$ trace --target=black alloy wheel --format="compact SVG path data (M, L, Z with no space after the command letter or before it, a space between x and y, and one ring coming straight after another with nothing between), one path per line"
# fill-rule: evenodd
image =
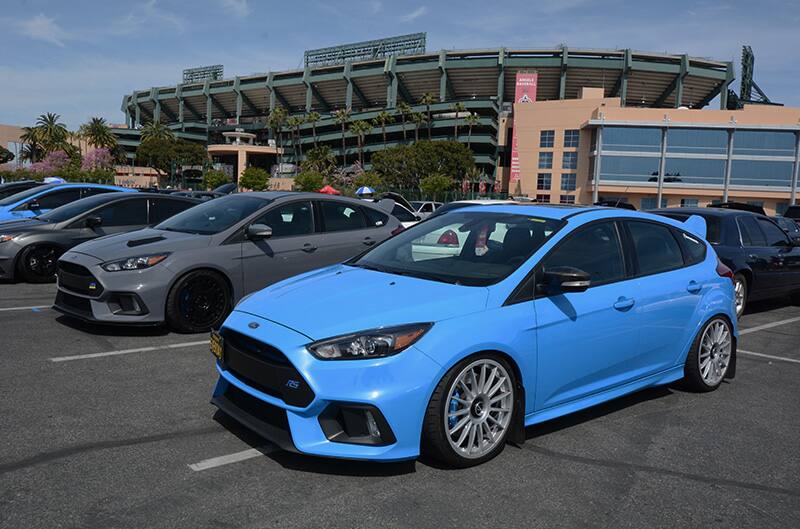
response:
M55 277L57 261L61 253L56 247L49 245L35 245L25 248L21 253L18 262L18 268L19 274L23 280L33 283L41 283L53 281Z
M231 296L227 283L221 274L208 270L189 272L175 284L169 293L166 309L166 317L169 324L175 329L182 332L203 332L219 326L230 311Z

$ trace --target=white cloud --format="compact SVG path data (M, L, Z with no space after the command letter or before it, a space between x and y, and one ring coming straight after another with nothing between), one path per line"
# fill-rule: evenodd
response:
M17 28L19 33L28 37L50 43L62 47L64 46L64 41L72 37L56 23L54 18L47 17L43 14L39 14L29 19L22 20L17 23Z
M223 7L228 10L238 17L243 18L249 15L251 11L250 7L248 4L248 0L222 0Z
M421 6L412 12L400 17L400 20L404 22L410 22L415 20L422 16L428 12L428 8L425 6Z

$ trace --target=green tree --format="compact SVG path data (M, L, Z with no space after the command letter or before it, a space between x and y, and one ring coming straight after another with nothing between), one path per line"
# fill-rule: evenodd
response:
M371 126L369 122L362 120L357 120L350 125L350 132L356 136L359 156L359 164L363 167L364 162L363 157L363 149L365 140L365 136L371 132L373 127Z
M0 164L4 164L12 161L15 157L13 153L1 145L0 146Z
M321 145L310 150L303 161L301 162L300 167L302 172L316 172L322 174L325 178L329 178L333 174L336 169L336 160L331 148L327 145Z
M279 163L282 163L283 159L282 146L282 131L287 119L287 112L285 108L281 106L276 106L270 113L267 120L268 126L272 132L273 136L276 140L279 151Z
M403 137L404 141L407 140L407 136L406 125L407 120L413 113L412 107L406 102L397 103L396 112L400 117L402 122L402 127Z
M365 171L356 176L354 181L354 185L356 189L364 186L370 187L377 190L377 189L382 188L384 183L379 174L374 171Z
M149 121L140 129L140 140L142 143L151 139L160 140L174 140L175 137L173 131L161 122Z
M204 166L209 160L207 150L202 144L196 143L179 138L175 140L173 147L174 151L174 162L179 165L194 165Z
M381 130L383 142L383 146L386 147L387 140L386 133L386 125L394 122L394 117L389 112L385 111L380 111L372 121L372 123L375 127L379 127Z
M464 104L460 102L457 102L453 104L452 103L451 108L455 112L454 121L454 140L458 142L458 133L460 114L466 111L466 108Z
M300 145L300 127L305 121L304 117L296 116L292 116L287 119L286 123L290 130L293 150L294 152L295 164L299 165L300 161L300 157L302 157L302 148Z
M418 112L414 112L411 116L412 121L415 125L415 142L419 142L419 130L422 125L427 121L424 114Z
M303 170L294 179L294 183L293 188L295 191L314 192L318 191L324 184L325 178L322 173L312 170Z
M321 119L321 115L315 111L311 111L306 114L305 118L305 122L311 124L312 128L313 144L315 149L317 146L317 139L316 126L317 122Z
M172 170L175 159L175 141L171 139L157 138L150 138L141 142L138 147L136 153L136 157L137 163L153 168L161 176L165 176Z
M465 122L468 127L468 134L467 145L468 149L471 149L471 138L472 134L473 126L479 124L480 120L479 116L473 113L469 113L465 118Z
M433 200L437 200L438 195L453 188L455 181L454 179L446 175L439 173L435 173L422 178L419 184L420 190Z
M217 170L208 170L203 174L202 184L206 190L212 190L222 185L231 181L230 177L223 171Z
M68 133L65 123L60 122L60 115L53 113L47 113L38 116L35 127L38 131L38 139L45 153L49 153L58 150L69 151L67 147Z
M342 160L343 158L342 168L346 167L347 163L346 158L347 158L346 147L346 127L350 120L350 109L339 109L334 114L334 118L336 122L340 125L341 129L342 151Z
M92 117L88 122L84 124L79 128L79 132L89 145L99 148L106 148L113 152L118 143L116 136L112 132L105 119L101 117Z
M45 154L42 144L42 139L41 130L36 127L23 127L23 133L20 135L20 139L24 145L19 157L24 161L28 161L33 163L41 160Z
M429 92L424 93L419 102L420 104L425 105L426 109L426 113L428 128L428 140L431 140L431 136L432 132L431 129L432 125L431 106L433 104L436 102L435 96Z
M270 174L264 169L252 166L246 168L239 179L240 186L253 191L264 191L268 189Z
M407 188L418 187L422 179L431 175L440 174L446 175L454 180L459 181L475 167L471 151L462 144L454 141L422 141L409 145L402 145L390 148L374 153L371 159L373 169L389 187L400 188Z

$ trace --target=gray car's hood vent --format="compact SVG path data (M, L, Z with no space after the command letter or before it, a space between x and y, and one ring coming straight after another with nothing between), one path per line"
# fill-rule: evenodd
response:
M160 241L165 240L165 236L156 236L152 237L139 239L130 240L126 243L128 247L136 247L149 244Z

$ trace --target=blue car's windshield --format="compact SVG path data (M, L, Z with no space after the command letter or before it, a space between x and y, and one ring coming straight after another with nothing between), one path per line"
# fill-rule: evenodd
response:
M463 212L456 211L421 223L403 232L348 263L353 266L450 283L474 286L487 286L502 280L521 265L564 223L560 220L517 214L467 211Z
M7 206L18 202L26 199L43 191L47 186L38 186L9 196L1 200L0 201L0 206Z
M156 229L206 235L211 235L224 231L266 205L270 203L270 200L243 194L235 194L212 200L186 210L170 218L155 227Z

